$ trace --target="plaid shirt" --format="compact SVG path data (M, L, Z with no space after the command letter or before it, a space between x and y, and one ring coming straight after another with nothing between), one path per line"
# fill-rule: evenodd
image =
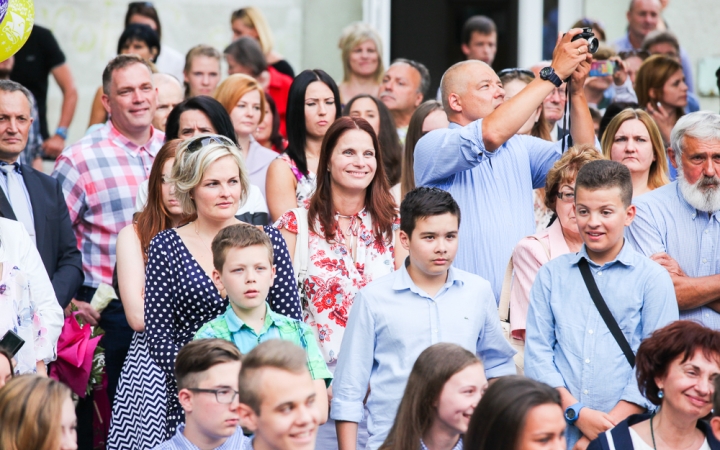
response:
M139 185L148 178L155 156L164 143L165 134L153 128L150 139L145 145L139 146L131 142L109 122L85 136L79 141L65 149L57 159L53 175L61 183L76 237L82 254L85 286L98 287L100 283L111 284L116 258L116 238L120 230L132 221L135 199Z

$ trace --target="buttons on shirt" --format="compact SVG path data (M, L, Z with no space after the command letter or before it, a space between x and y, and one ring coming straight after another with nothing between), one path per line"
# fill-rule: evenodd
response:
M705 258L703 258L702 261L703 263L707 263L707 259Z
M593 334L594 332L591 328L589 331L588 329L588 334Z
M583 394L587 395L589 392L586 388L583 392Z
M589 359L585 359L585 363L588 364L590 363L590 359L588 358Z
M704 234L708 234L709 232L710 231L706 229L704 232Z
M602 271L598 271L597 273L600 277L602 275Z

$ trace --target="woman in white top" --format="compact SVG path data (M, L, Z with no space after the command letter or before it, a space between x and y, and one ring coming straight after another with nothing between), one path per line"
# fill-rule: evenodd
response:
M0 337L10 330L19 335L25 342L15 356L16 362L14 368L15 374L35 373L46 375L47 364L57 358L57 344L64 322L63 312L57 300L50 280L39 253L24 226L19 222L0 217Z

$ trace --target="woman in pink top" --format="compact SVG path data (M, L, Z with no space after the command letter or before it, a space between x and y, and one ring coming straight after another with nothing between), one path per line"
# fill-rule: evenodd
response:
M512 255L514 274L510 295L510 325L512 338L524 341L527 312L530 301L530 291L536 276L541 266L550 260L566 253L579 251L583 243L577 228L574 209L574 198L575 178L580 168L590 161L603 159L602 154L592 146L579 145L571 148L559 159L547 174L545 203L547 207L557 215L556 220L545 230L522 239L515 248Z

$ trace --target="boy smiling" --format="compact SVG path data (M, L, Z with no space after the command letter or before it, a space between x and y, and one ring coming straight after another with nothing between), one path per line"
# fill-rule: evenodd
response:
M575 210L578 229L584 243L580 253L561 255L541 267L532 289L527 320L525 374L558 389L568 424L567 433L568 448L583 448L600 433L612 427L630 415L652 406L639 392L634 369L595 306L581 273L580 265L587 261L592 276L604 301L634 354L642 340L653 332L678 318L678 310L671 278L661 266L636 252L624 241L624 231L636 214L632 204L632 183L629 170L619 162L601 160L588 163L578 171L575 189Z

